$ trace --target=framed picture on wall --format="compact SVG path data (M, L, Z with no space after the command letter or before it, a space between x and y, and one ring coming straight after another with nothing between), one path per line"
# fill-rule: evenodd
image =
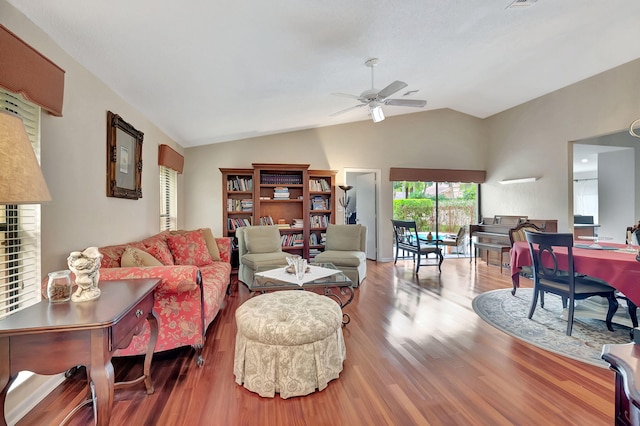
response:
M107 196L112 197L131 199L142 198L141 180L142 168L142 152L143 134L125 121L118 115L108 111L107 116Z

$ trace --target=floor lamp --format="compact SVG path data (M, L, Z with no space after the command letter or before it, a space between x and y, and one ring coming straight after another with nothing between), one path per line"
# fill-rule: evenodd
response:
M338 187L344 191L343 198L344 199L340 200L344 213L344 224L348 224L349 215L348 212L347 208L349 203L348 191L354 188L352 187L354 186L345 185L341 185Z

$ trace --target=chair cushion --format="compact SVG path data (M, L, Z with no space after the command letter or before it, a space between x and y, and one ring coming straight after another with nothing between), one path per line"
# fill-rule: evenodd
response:
M592 280L586 277L575 277L575 294L601 293L614 292L614 288L602 283L598 280ZM568 291L569 288L568 283L562 282L565 281L561 278L557 280L558 281L541 278L540 283L546 286L563 290Z
M290 255L284 252L280 251L279 252L265 253L248 253L242 256L240 261L242 264L255 271L258 267L271 266L269 265L279 266L283 266L287 265L286 258Z
M332 263L337 266L344 266L357 267L366 261L366 256L364 252L358 251L343 251L325 250L325 251L315 256L314 261L324 263Z
M247 248L247 252L252 254L261 253L266 253L281 252L281 240L279 231L276 226L253 226L251 227L246 227L244 230L245 243Z
M213 263L206 244L203 234L201 230L196 230L177 235L169 235L167 238L167 243L173 255L176 264L181 265L188 265L203 266Z
M361 229L361 225L335 225L329 224L326 235L326 250L356 251L360 250L361 235L360 237Z
M121 267L134 267L157 266L162 266L163 264L157 259L148 253L140 249L134 247L128 246L123 253L121 260Z

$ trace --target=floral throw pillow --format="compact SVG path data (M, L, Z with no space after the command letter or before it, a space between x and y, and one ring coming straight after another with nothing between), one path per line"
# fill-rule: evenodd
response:
M125 250L122 256L121 261L121 267L133 267L156 266L162 266L162 263L157 259L148 253L142 250L132 247L128 246Z
M181 265L189 265L202 266L212 264L213 261L207 247L203 234L201 230L196 230L177 235L169 235L167 238L167 243L170 249L176 264Z
M151 255L157 259L164 265L175 265L174 260L171 252L169 248L165 242L159 239L153 240L147 240L144 242L145 250Z

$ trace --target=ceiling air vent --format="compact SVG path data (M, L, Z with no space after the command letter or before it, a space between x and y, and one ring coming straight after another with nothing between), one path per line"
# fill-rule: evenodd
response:
M533 5L538 1L536 0L514 0L506 7L509 8L518 8L529 7Z

